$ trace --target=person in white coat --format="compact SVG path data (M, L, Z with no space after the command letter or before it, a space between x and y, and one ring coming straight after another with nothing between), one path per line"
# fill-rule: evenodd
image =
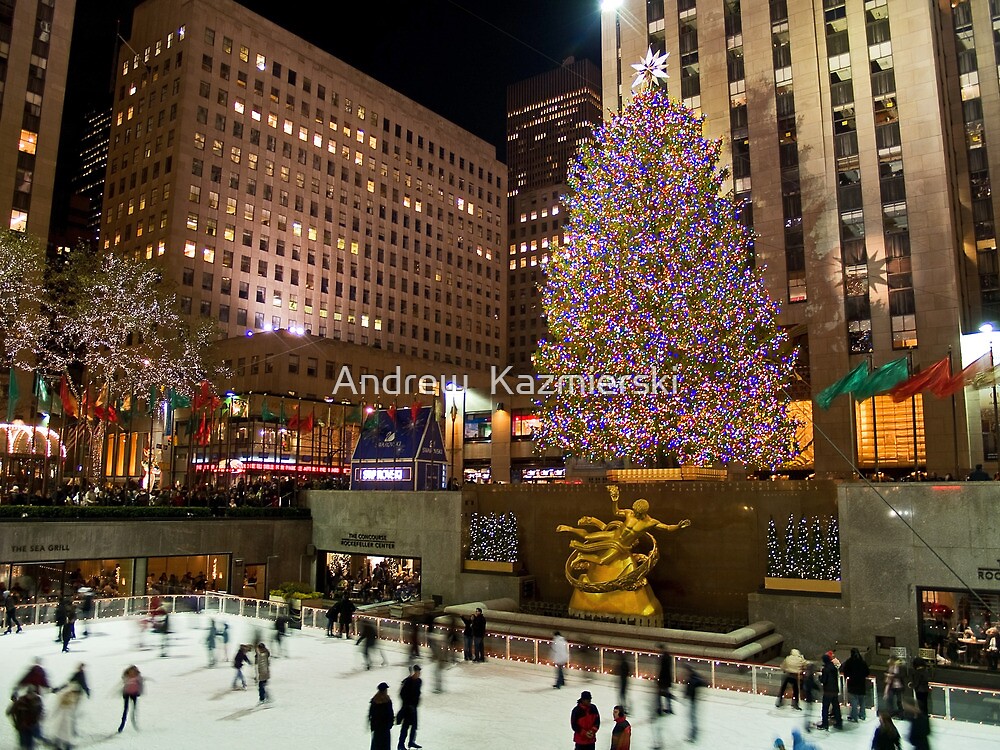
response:
M565 683L564 674L564 670L569 660L569 648L568 643L559 631L555 631L551 645L550 650L552 660L556 668L556 680L553 688L560 689Z
M49 742L58 750L72 750L76 735L75 727L79 704L83 694L83 690L78 683L70 682L56 695L55 706L47 723L47 733Z

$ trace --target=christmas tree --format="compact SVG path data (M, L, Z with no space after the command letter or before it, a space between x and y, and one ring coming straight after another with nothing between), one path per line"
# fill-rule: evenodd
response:
M795 520L794 515L790 514L786 525L783 557L784 561L782 575L788 577L798 577L798 565L796 561Z
M820 577L827 580L841 580L839 526L838 521L836 517L831 517L827 523L826 536L824 547L824 569L823 573Z
M784 576L784 569L785 557L782 549L779 545L776 526L773 516L769 518L767 534L767 577L780 577Z
M669 97L659 80L665 77L662 57L650 54L639 68L642 87L625 109L597 131L593 142L583 147L570 175L565 245L554 250L542 296L550 338L540 343L534 364L537 373L555 376L557 386L539 400L542 426L535 443L594 460L628 459L640 464L668 455L684 463L737 462L760 467L781 465L794 453L794 430L782 385L790 379L793 358L781 349L785 339L776 325L777 306L765 289L759 271L749 265L751 232L736 220L737 206L721 193L726 172L718 167L720 144L702 137L702 119Z

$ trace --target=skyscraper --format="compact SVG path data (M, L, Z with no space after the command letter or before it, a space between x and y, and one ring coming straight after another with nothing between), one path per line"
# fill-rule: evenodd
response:
M101 245L156 260L175 284L186 314L214 320L226 337L241 337L248 332L283 329L362 344L471 369L487 369L506 360L506 315L501 253L506 213L506 170L489 144L230 0L207 3L153 0L136 8L129 44L120 51L114 98Z
M519 371L531 370L531 356L546 330L540 303L539 285L550 248L561 241L564 216L560 200L566 189L567 172L580 145L591 138L593 129L601 122L600 89L600 70L589 60L574 61L571 57L559 68L511 85L507 94L507 154L509 174L509 253L508 257L509 359Z
M866 361L874 368L904 357L918 370L950 356L956 372L962 363L963 335L1000 316L1000 291L990 171L997 168L989 150L991 114L1000 110L1000 87L992 27L1000 21L1000 2L991 0L915 3L904 0L772 0L751 3L746 0L628 0L607 6L602 15L604 107L617 110L630 99L631 67L649 48L668 51L669 92L705 116L705 132L723 143L723 162L732 165L730 187L746 204L742 217L756 230L755 259L799 349L801 382L793 386L794 410L804 423L802 467L839 475L851 472L841 452L867 471L889 468L899 472L924 466L937 473L962 471L995 455L995 408L982 409L977 390L960 390L952 401L925 394L896 404L885 395L857 403L841 397L828 412L813 407L812 396Z
M23 0L17 3L7 0L0 3L0 145L0 173L5 176L0 182L0 208L5 226L45 239L48 237L53 195L53 190L75 4L75 0Z
M93 241L99 241L101 217L108 155L111 114L109 108L90 111L85 118L85 126L80 146L81 148L79 170L73 182L76 193L89 201L87 224Z

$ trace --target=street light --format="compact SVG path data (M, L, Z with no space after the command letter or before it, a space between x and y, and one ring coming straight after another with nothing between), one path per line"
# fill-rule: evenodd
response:
M449 412L452 424L451 453L450 479L458 480L459 474L465 474L459 468L458 455L457 432L457 419L459 411L457 407L457 391L462 391L463 405L461 411L464 426L465 414L465 404L466 392L463 387L450 381L445 384L445 391L453 393L452 400L452 405Z
M602 12L612 12L618 10L624 4L624 0L602 0L600 7L601 7Z

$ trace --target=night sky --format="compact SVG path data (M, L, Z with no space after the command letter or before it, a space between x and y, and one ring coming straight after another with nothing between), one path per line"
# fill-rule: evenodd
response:
M378 0L372 2L243 0L242 4L497 146L503 157L506 86L558 66L568 55L600 62L600 0ZM110 87L117 21L121 23L122 34L127 40L132 10L139 0L78 0L64 128L70 144L75 144L78 124L86 110L105 103Z

